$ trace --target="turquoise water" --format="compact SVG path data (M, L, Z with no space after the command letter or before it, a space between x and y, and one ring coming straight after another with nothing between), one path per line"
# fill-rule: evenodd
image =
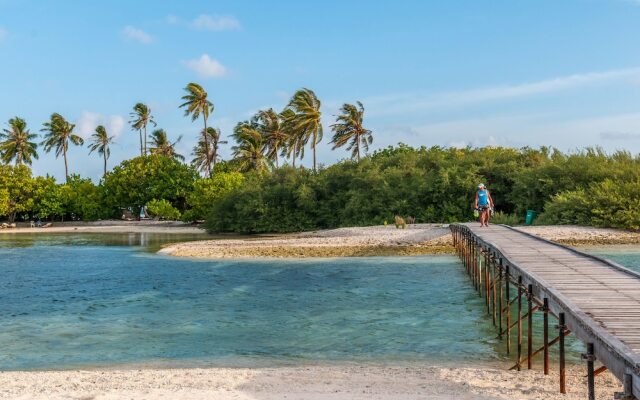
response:
M483 301L474 291L455 256L355 258L313 260L235 261L200 261L159 256L155 252L163 243L201 238L196 236L134 234L56 235L0 235L0 370L57 369L135 364L165 366L264 366L330 362L421 363L448 365L509 362L486 313ZM640 271L640 248L590 250ZM570 361L577 362L583 345L570 339ZM536 329L542 327L537 314Z
M618 246L610 246L587 249L587 252L612 260L636 272L640 272L640 246L634 245L620 245Z
M456 258L452 256L270 261L198 261L165 257L152 253L163 241L176 241L175 237L128 235L61 235L41 236L3 237L0 242L0 369L53 369L138 363L200 365L264 365L340 361L459 363L477 360L500 360L503 354L492 327L482 311L484 303L471 289Z

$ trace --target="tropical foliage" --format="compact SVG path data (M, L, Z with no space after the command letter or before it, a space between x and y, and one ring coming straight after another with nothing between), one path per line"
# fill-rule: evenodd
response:
M110 146L114 140L114 136L109 136L104 126L100 125L96 127L95 132L91 137L91 141L89 145L89 154L95 151L102 156L104 164L104 172L103 176L106 176L107 172L107 161L110 156Z
M321 120L320 101L312 90L305 88L298 91L294 94L287 107L292 112L288 113L286 121L288 128L292 133L290 145L292 146L294 157L298 156L303 157L302 149L305 145L310 144L313 154L313 167L314 173L317 169L316 147L323 137L323 130Z
M364 107L361 102L357 102L357 105L348 104L344 104L341 109L341 113L337 118L336 124L331 125L334 135L332 141L334 150L340 147L347 146L347 150L352 151L352 157L360 161L362 151L367 152L372 141L372 131L363 127L364 113Z
M181 99L185 102L180 105L180 108L185 108L185 116L190 116L192 121L196 121L201 116L202 116L204 127L202 131L202 140L204 147L204 154L209 156L210 152L209 133L207 126L207 121L214 108L213 103L208 100L208 94L203 87L196 83L190 83L183 89L187 92ZM207 156L204 157L206 164L206 172L208 176L211 176L211 157Z
M133 130L138 131L140 140L140 155L147 155L147 129L148 125L158 126L157 125L151 113L151 109L144 103L138 103L134 105L133 110L130 114L131 118L130 123Z
M4 129L0 134L0 158L5 164L14 161L16 165L25 164L31 165L33 159L38 159L37 148L37 143L32 141L39 136L30 132L27 128L27 124L25 120L18 117L14 117L8 121L9 129Z
M181 215L180 211L173 206L170 202L164 199L156 200L158 199L153 199L147 203L147 209L149 213L152 217L159 218L167 220L179 220Z
M156 154L182 161L184 161L185 157L177 153L175 149L176 144L180 142L183 136L179 136L176 141L172 142L169 141L166 131L163 129L157 129L152 132L150 136L151 141L150 154Z
M69 148L69 143L76 145L84 145L84 139L73 133L76 125L69 123L62 115L55 113L50 116L50 121L44 123L42 131L46 132L42 144L46 153L54 149L56 157L57 159L61 154L64 158L65 174L67 181L69 180L68 160L67 155Z

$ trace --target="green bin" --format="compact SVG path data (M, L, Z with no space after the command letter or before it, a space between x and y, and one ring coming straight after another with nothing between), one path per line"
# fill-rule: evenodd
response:
M527 210L526 214L525 223L527 225L532 225L533 221L537 216L537 212L533 210Z

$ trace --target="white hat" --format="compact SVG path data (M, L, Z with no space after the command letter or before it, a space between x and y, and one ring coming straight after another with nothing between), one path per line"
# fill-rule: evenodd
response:
M480 183L478 186L478 188L484 188L485 187L484 183Z

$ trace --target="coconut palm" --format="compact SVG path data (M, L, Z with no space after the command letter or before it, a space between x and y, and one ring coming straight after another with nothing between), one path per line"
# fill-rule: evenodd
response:
M32 165L32 159L38 159L37 147L37 143L30 141L37 137L37 134L32 134L27 128L27 124L25 120L19 117L15 117L8 120L9 129L4 129L0 134L0 159L7 164L14 160L16 165L25 164Z
M356 105L350 104L344 104L341 109L341 113L336 120L336 124L331 125L334 135L332 141L334 149L348 145L347 150L352 151L352 157L360 161L361 155L361 147L366 152L372 142L372 131L364 128L363 124L364 108L361 102L357 101Z
M152 147L150 149L151 154L157 154L176 159L184 162L185 157L179 154L175 150L175 145L183 138L180 135L175 142L171 143L168 138L166 131L163 129L156 129L151 133L150 138Z
M245 122L240 122L234 129L233 137L238 145L232 147L233 154L235 161L238 163L240 171L245 172L252 170L261 171L269 167L269 159L264 155L265 145L263 135L259 130L255 123Z
M103 157L104 165L104 172L103 176L106 176L107 172L107 161L110 156L110 146L113 142L114 136L109 136L104 126L100 125L95 128L95 133L91 135L91 142L88 147L90 149L89 154L95 151Z
M316 154L317 144L322 140L323 134L323 129L321 123L320 101L312 90L304 88L294 94L287 107L296 113L289 120L291 132L294 136L298 149L293 151L301 153L299 155L304 156L300 150L310 141L313 152L313 167L314 173L317 169Z
M287 143L289 139L289 133L285 126L286 121L282 114L278 114L271 108L267 110L260 111L257 116L260 123L260 129L263 135L266 148L266 155L269 160L274 161L277 169L279 162L279 157L280 153L286 150Z
M181 98L185 102L178 107L185 108L185 116L191 116L193 122L196 120L202 115L204 126L202 133L202 138L206 155L210 155L210 150L207 126L207 121L214 108L213 104L209 101L207 92L199 85L195 83L189 83L184 90L188 93ZM206 165L206 170L209 176L211 176L211 160L209 157L205 157Z
M154 126L158 126L157 125L151 113L151 109L143 103L138 103L133 107L133 111L129 114L132 118L129 122L134 130L138 131L140 138L140 151L142 156L147 154L147 126L150 124Z
M215 166L220 158L219 151L220 144L227 144L227 141L220 140L221 133L219 129L211 127L207 127L207 136L209 147L209 154L207 158L206 145L203 138L201 138L193 149L193 156L192 163L196 169L202 172L206 175L207 173L207 162L212 163L212 168L215 172Z
M76 145L84 145L84 140L79 136L74 134L73 131L76 125L70 123L61 115L57 113L53 113L50 118L50 121L44 123L42 131L46 133L43 142L41 143L44 147L45 152L49 153L53 149L55 149L56 159L62 154L64 159L66 180L69 181L68 164L67 154L69 147L69 143Z

